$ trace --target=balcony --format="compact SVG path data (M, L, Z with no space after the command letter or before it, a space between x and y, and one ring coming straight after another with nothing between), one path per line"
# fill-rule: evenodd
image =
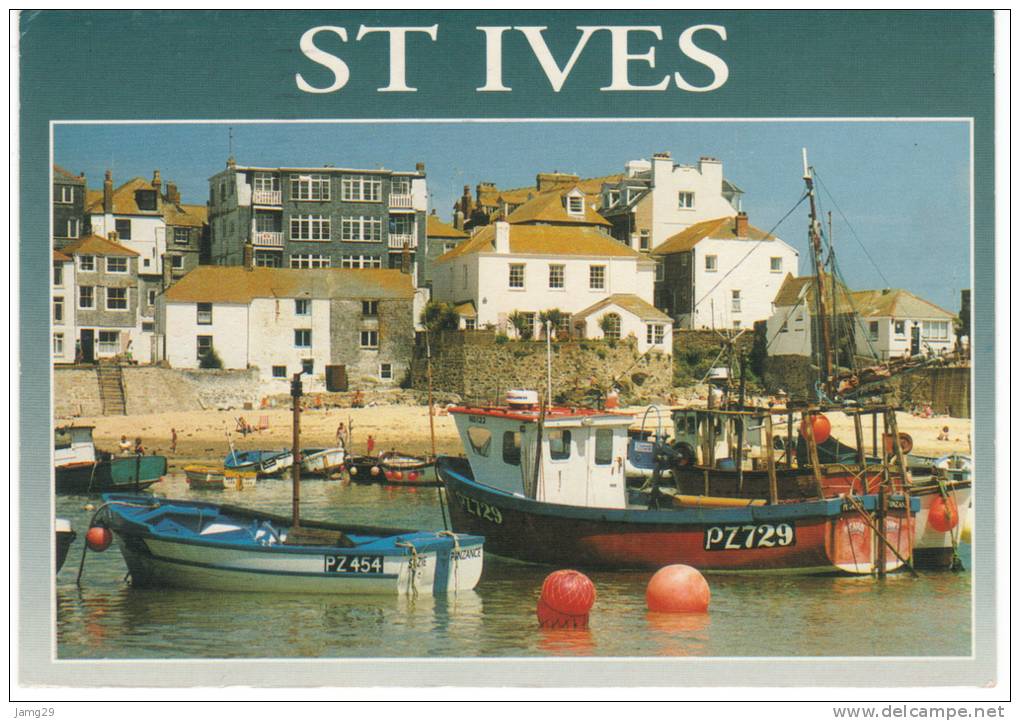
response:
M388 237L388 247L391 249L402 249L406 245L413 251L416 247L416 233L398 234L390 233Z
M282 194L280 190L257 190L253 191L252 201L255 205L278 206L282 206Z
M257 247L283 248L283 232L259 231L253 234L253 245Z
M389 199L389 207L395 209L413 209L413 196L410 194L390 194Z

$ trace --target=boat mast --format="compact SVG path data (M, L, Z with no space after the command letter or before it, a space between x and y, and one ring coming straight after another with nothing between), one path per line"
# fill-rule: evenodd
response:
M802 149L804 176L810 208L810 217L809 236L815 265L817 317L820 324L822 347L820 351L820 371L823 388L827 395L831 394L833 367L831 331L826 300L826 282L822 257L821 226L817 216L813 178L811 170L808 164L806 148Z
M301 399L303 392L301 377L301 372L294 372L291 384L291 392L293 408L292 464L292 528L296 529L300 527L300 425Z

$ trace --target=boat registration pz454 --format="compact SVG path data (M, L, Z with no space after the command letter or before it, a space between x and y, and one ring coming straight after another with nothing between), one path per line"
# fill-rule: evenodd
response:
M794 544L796 539L795 528L791 523L780 523L778 524L758 524L711 526L706 528L704 534L704 549L710 551L741 550L790 546Z
M383 573L383 555L363 555L359 556L337 555L325 555L325 573L356 574Z

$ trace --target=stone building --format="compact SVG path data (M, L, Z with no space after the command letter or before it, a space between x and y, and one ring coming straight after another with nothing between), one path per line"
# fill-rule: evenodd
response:
M224 170L209 179L209 221L211 229L211 262L217 265L247 265L246 256L257 267L304 269L336 268L355 269L397 269L408 266L417 286L425 283L427 190L424 164L419 163L415 171L321 167L260 167L239 165L230 157Z
M413 304L415 292L410 275L395 269L304 269L228 266L199 266L171 287L158 299L158 356L176 368L199 368L205 356L214 351L224 369L258 368L260 380L273 392L286 392L288 378L298 370L307 373L310 390L345 390L348 384L353 388L400 385L408 373L414 341Z
M68 282L74 294L72 327L77 336L83 362L92 362L101 358L123 357L138 360L139 350L147 357L148 349L139 324L139 309L138 253L114 240L90 235L66 244L60 252L64 256L73 259L73 273L68 273L67 264L61 261L60 281L65 290L59 297L56 291L56 267L54 281L54 302L61 296L64 300L63 314L68 314ZM69 337L63 337L65 359L69 351Z
M75 175L57 165L53 165L52 186L52 232L53 248L60 249L86 232L85 206L87 185L84 174Z

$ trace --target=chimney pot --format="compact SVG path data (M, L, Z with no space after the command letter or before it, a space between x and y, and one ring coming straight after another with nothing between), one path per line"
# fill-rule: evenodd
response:
M113 190L112 171L108 169L105 172L105 177L103 187L103 203L104 213L109 214L113 212Z
M108 238L111 242L116 243L118 243L118 233L115 231L110 231L108 234Z
M161 191L162 185L161 177L159 169L155 169L153 175L152 181L151 183L154 188Z
M416 165L416 171L419 173L424 174L425 172L425 163L423 162L417 162Z

